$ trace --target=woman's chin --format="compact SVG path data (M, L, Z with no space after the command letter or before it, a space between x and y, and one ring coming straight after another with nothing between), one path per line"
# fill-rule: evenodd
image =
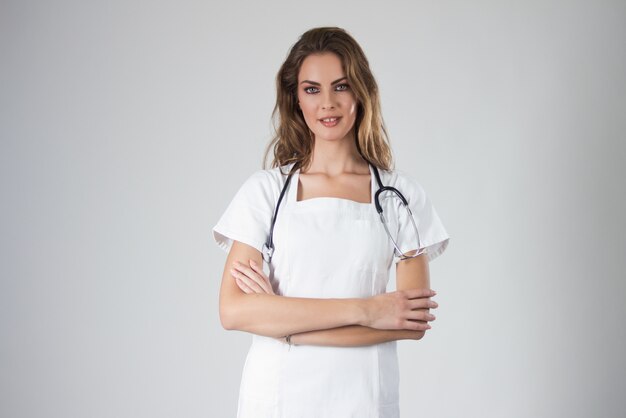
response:
M326 134L316 135L316 139L318 139L322 141L335 142L343 140L343 139L347 138L347 133L343 133L343 135L333 134Z

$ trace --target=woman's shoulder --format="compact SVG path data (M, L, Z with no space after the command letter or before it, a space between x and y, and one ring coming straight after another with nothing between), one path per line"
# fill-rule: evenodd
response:
M252 172L248 178L247 182L255 183L256 185L269 187L275 186L279 186L284 183L293 163L289 164L265 169L258 169Z
M380 174L383 185L397 188L399 190L405 190L413 194L423 194L424 192L422 186L413 175L403 170L402 170L396 168L388 170L378 169Z
M246 179L241 187L241 191L247 195L265 199L271 202L275 201L279 196L292 164L291 164L265 169L258 169L252 172Z

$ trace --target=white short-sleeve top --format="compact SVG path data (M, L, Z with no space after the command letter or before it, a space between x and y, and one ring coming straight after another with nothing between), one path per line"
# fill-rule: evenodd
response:
M278 168L257 170L248 177L238 190L213 229L213 236L216 244L226 252L230 250L233 240L243 242L261 251L269 233L272 218L278 199L291 165ZM415 180L400 170L390 171L379 169L381 180L385 186L392 186L399 190L406 198L418 227L421 248L425 247L430 262L446 249L450 238L431 201L421 185ZM396 242L403 253L416 249L416 238L406 211L402 209L400 200L393 199L395 212L398 217ZM277 218L281 217L282 208L291 202L285 202L284 196ZM390 193L382 193L381 202L390 199ZM298 169L290 182L297 182L299 171ZM386 218L393 224L393 217L385 210ZM372 191L377 190L377 185L372 177ZM400 257L394 256L394 262L400 261ZM336 199L323 197L308 200L323 199ZM296 189L292 184L291 189Z
M253 340L244 365L239 396L238 417L362 417L395 418L399 417L399 373L395 341L367 346L343 347L298 345L290 347L276 339L253 334ZM298 201L299 169L294 172L279 208L273 234L275 249L272 260L271 284L277 295L296 297L329 298L369 297L386 291L391 266L399 261L374 205L374 198L378 185L371 165L371 201L367 203L332 197L319 197ZM256 171L241 186L213 229L214 241L227 252L235 239L261 251L268 235L275 207L291 165ZM419 232L420 248L424 248L430 262L448 247L449 237L432 203L419 183L402 172L378 169L382 183L397 188L407 199ZM379 197L390 232L395 235L397 244L404 253L418 248L417 239L407 213L393 193L384 191Z

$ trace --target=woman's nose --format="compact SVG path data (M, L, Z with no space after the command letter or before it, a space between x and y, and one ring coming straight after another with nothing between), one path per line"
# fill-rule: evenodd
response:
M330 109L334 108L334 98L332 94L332 92L326 92L322 94L322 108L325 109Z

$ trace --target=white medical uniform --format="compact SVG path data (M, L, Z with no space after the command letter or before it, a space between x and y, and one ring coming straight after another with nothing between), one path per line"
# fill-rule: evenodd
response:
M253 338L243 368L238 405L238 418L317 418L322 417L345 418L399 418L399 369L395 341L356 347L289 345L274 338L253 334ZM362 203L342 198L320 197L296 201L300 170L294 172L280 206L274 230L273 278L271 283L276 294L291 297L332 298L365 298L386 292L391 265L401 260L393 254L393 246L385 231L373 202L378 185L370 165L372 203ZM255 171L242 185L213 229L213 237L220 248L229 251L233 240L243 242L261 251L269 233L273 212L290 168L290 164L282 167L283 176L277 168ZM421 247L425 247L430 262L447 248L449 237L433 206L420 185L398 170L388 171L379 169L383 185L396 187L408 200L420 234ZM382 192L381 200L390 232L396 234L399 247L405 252L418 248L414 230L399 199L391 199L392 192Z

